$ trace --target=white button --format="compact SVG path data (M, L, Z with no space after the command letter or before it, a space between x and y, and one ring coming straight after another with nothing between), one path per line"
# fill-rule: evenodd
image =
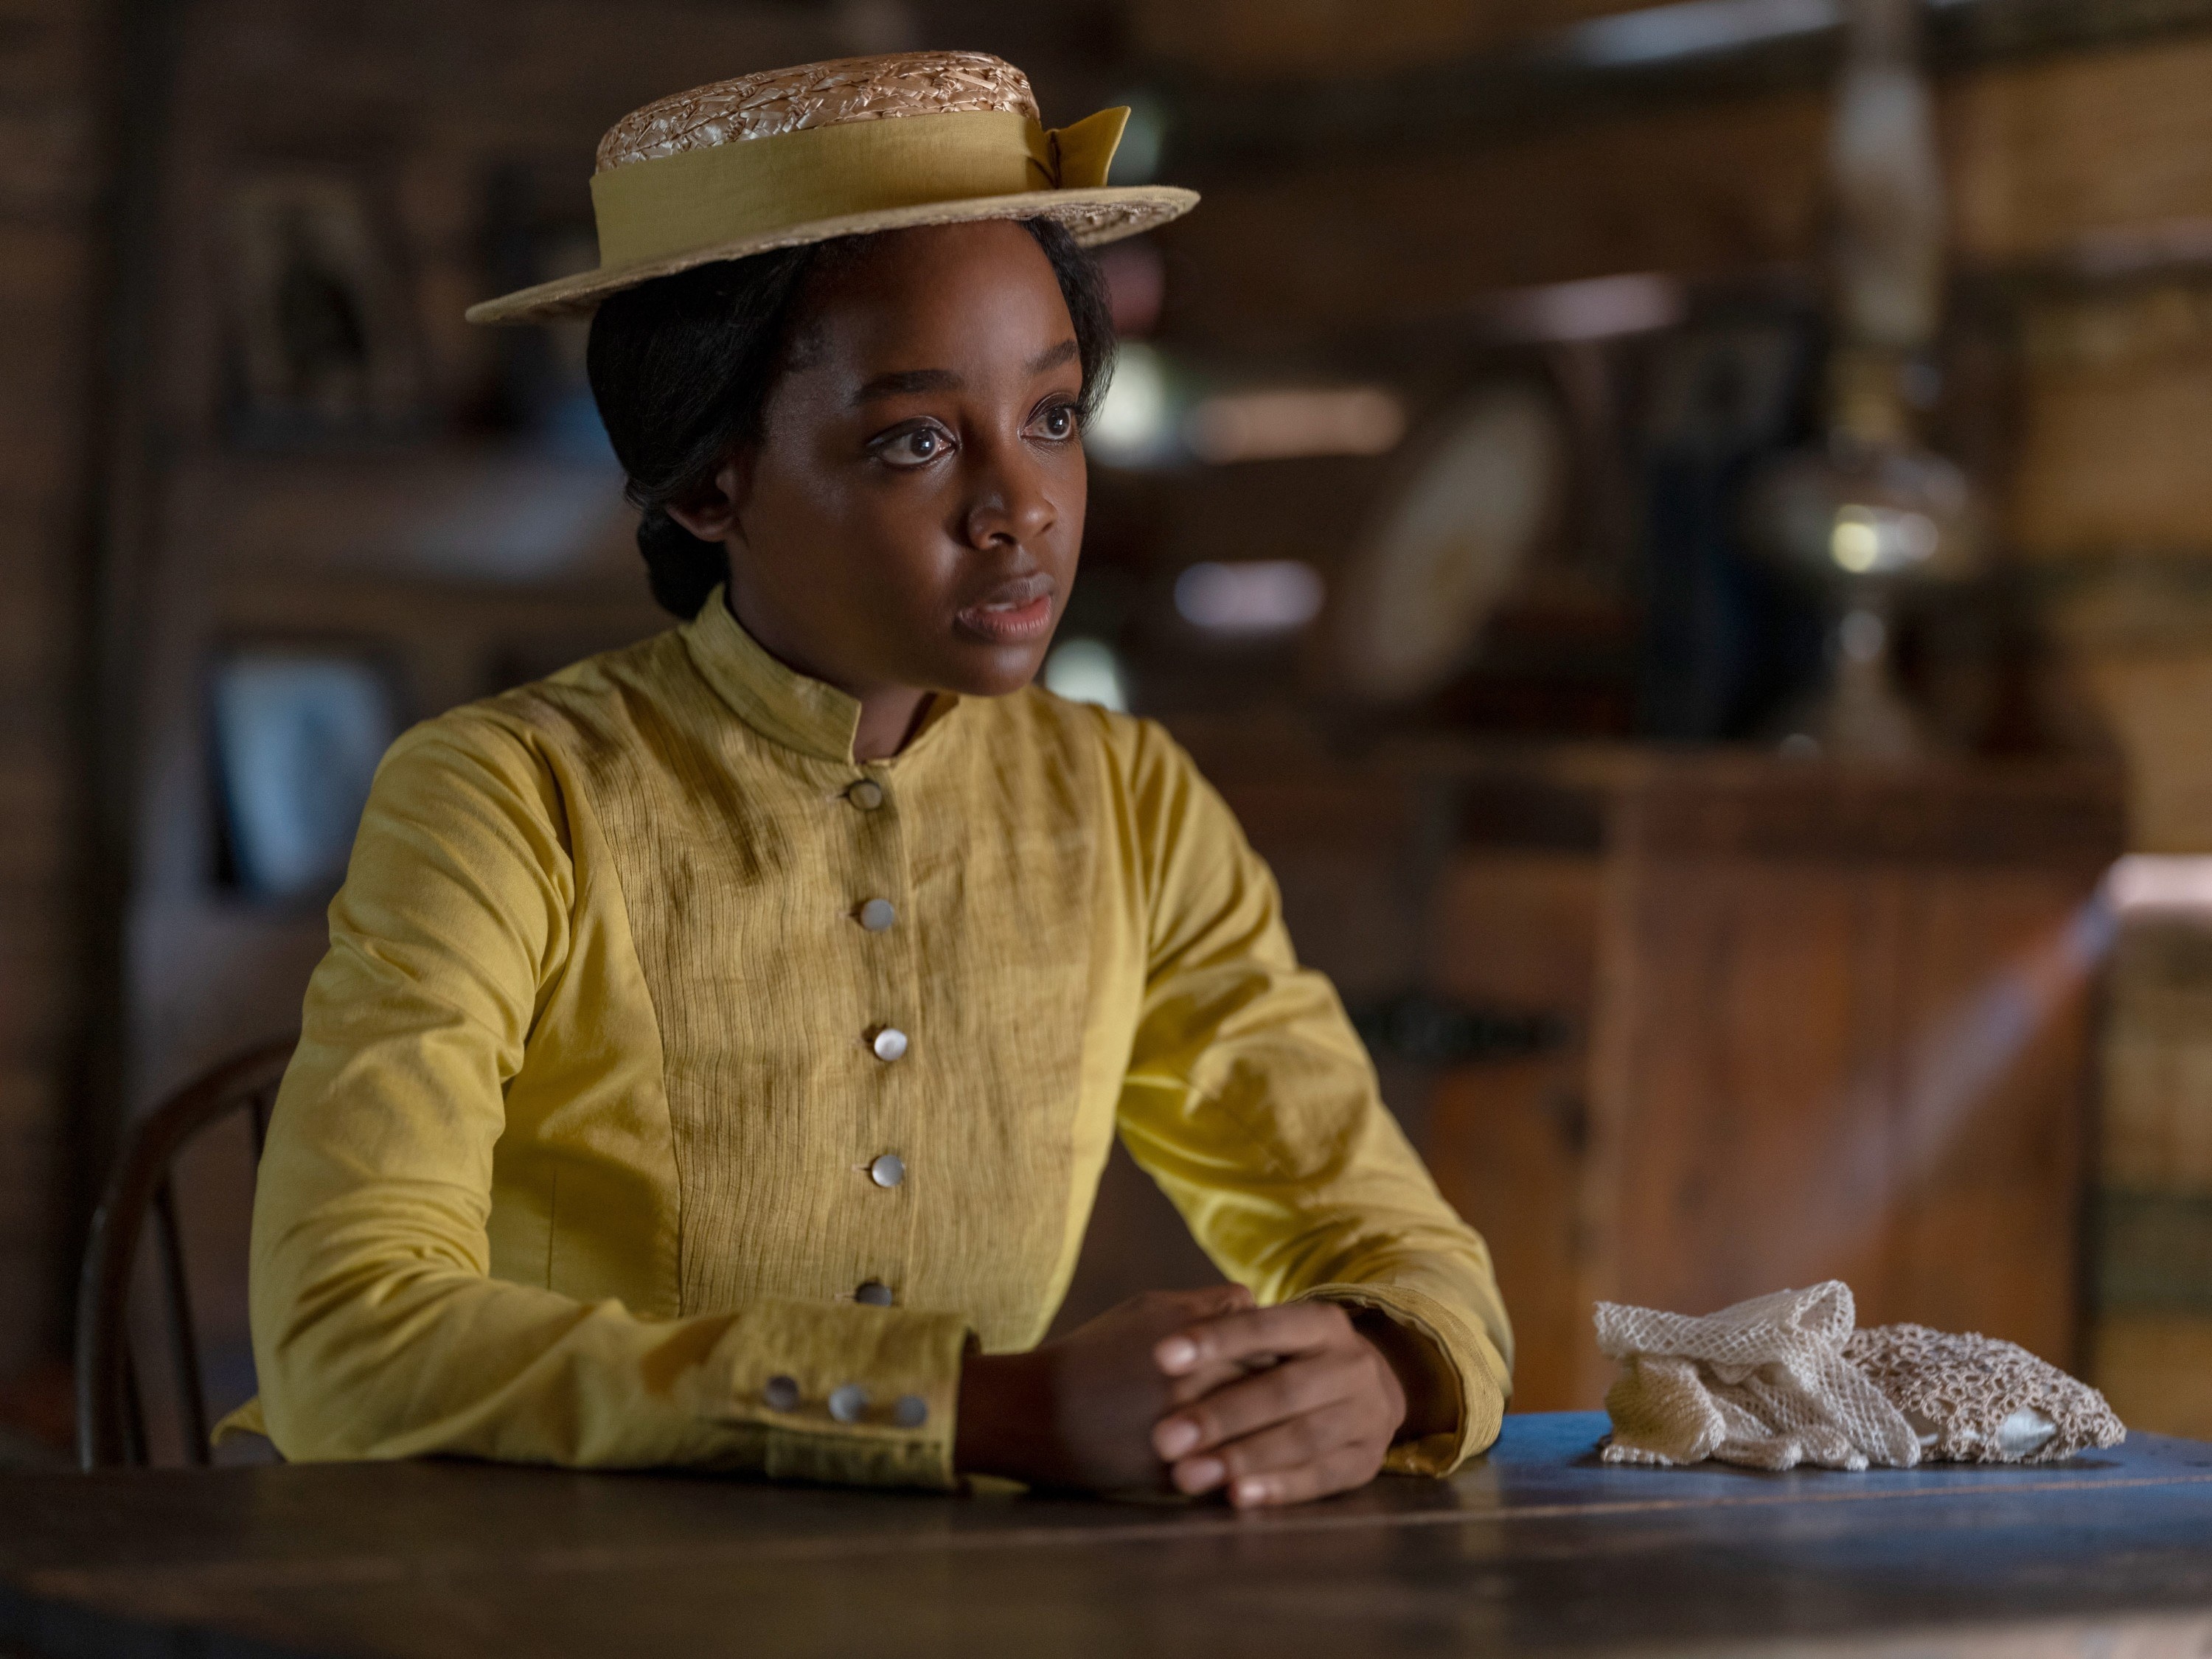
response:
M885 1189L896 1188L902 1182L906 1172L902 1159L896 1153L884 1153L875 1158L868 1167L869 1175L876 1185Z
M861 811L875 811L884 804L884 792L879 784L870 779L862 779L851 785L847 792L847 799Z
M858 915L860 924L866 931L881 932L889 929L896 921L896 912L891 902L880 897L867 900L860 908Z
M832 1418L842 1423L851 1424L860 1421L866 1411L869 1398L866 1390L859 1385L848 1383L833 1390L828 1397L828 1407Z
M893 1294L890 1288L880 1280L871 1279L862 1283L854 1291L855 1300L865 1306L886 1307L892 1304Z
M778 1376L769 1379L763 1389L763 1400L771 1409L780 1412L789 1412L796 1408L800 1400L800 1390L796 1380L787 1376Z
M871 1046L874 1054L879 1060L888 1062L896 1061L908 1051L908 1039L903 1032L894 1027L884 1027L877 1032L872 1041Z
M928 1415L927 1403L922 1397L912 1394L899 1396L894 1407L894 1420L901 1428L915 1429L926 1425Z

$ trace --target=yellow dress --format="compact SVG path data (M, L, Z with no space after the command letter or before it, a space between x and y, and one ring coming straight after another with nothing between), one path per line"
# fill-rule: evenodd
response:
M1061 1301L1115 1131L1223 1270L1267 1302L1313 1295L1384 1312L1423 1335L1456 1383L1457 1426L1392 1451L1394 1468L1443 1474L1494 1438L1508 1388L1510 1335L1483 1242L1449 1209L1379 1100L1373 1073L1328 981L1295 963L1272 880L1215 793L1158 726L1031 690L1001 699L938 699L919 736L893 760L854 763L855 701L776 663L738 627L717 593L693 623L414 728L378 772L271 1126L254 1207L252 1325L267 1431L294 1460L457 1454L592 1467L706 1466L849 1482L950 1485L959 1364L970 1334L990 1352L1035 1345Z

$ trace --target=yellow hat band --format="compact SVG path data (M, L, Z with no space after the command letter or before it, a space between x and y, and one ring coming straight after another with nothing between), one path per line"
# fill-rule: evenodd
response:
M596 174L591 182L603 270L622 268L846 216L1055 189L1103 187L1129 111L1115 107L1051 131L1012 111L942 112L810 128L631 163Z

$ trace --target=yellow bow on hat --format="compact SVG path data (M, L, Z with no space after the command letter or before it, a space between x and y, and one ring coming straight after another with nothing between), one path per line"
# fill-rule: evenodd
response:
M1067 128L1049 130L1016 112L994 111L936 113L811 128L634 163L594 175L592 188L603 266L626 266L657 260L694 248L767 235L794 225L957 201L1103 185L1130 111L1119 107L1102 111Z

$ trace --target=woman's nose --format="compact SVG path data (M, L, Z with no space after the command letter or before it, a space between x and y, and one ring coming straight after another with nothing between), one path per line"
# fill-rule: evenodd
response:
M975 462L970 497L965 510L964 535L971 544L981 549L1001 542L1030 544L1051 528L1058 515L1045 470L1021 443L1002 441L969 447Z

